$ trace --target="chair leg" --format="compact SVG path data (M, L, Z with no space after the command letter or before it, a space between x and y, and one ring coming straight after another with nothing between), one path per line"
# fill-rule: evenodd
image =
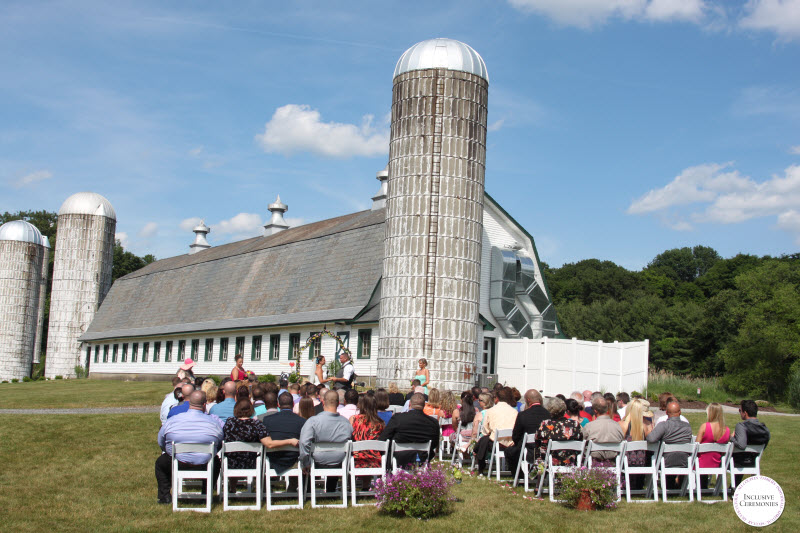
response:
M630 486L630 477L628 472L626 469L625 473L626 487L626 500L629 504L631 501Z
M661 475L661 488L663 495L663 502L667 502L668 498L666 486L666 476L662 470Z

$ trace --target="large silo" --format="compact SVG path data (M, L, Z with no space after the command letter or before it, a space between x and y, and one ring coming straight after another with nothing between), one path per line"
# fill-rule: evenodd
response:
M43 239L38 229L26 221L18 220L5 223L0 228L0 380L21 379L30 376L35 348L42 281L41 269L44 252Z
M39 290L39 302L37 323L33 357L33 363L41 363L41 353L43 341L44 327L44 313L46 302L46 295L49 276L50 243L48 237L43 235L42 237L43 251L41 261L41 282Z
M58 214L58 226L55 249L45 369L45 375L51 378L57 376L74 377L76 365L85 367L87 362L81 353L78 337L86 331L103 299L109 290L112 282L112 269L115 238L116 216L111 203L99 194L88 192L82 192L70 196L61 207Z
M470 384L478 347L479 319L479 288L484 186L488 80L486 65L478 53L466 44L448 39L433 39L416 44L402 55L394 71L388 189L380 323L381 338L378 377L380 384L409 378L417 367L418 358L428 359L432 385L459 391Z

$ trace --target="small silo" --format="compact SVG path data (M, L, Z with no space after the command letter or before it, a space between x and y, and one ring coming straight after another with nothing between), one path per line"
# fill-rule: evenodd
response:
M418 358L428 359L432 385L457 391L472 385L469 377L477 356L479 325L479 291L484 189L488 80L486 65L478 53L466 44L450 39L432 39L414 45L401 56L394 70L383 270L380 321L380 356L378 360L378 382L383 386L392 381L409 379L417 368Z
M0 228L0 380L21 379L30 376L35 348L42 281L41 269L44 250L42 235L36 227L26 221L18 220L5 223Z
M46 377L52 378L58 375L74 378L76 365L86 367L88 362L81 354L81 344L78 339L87 329L99 306L111 287L116 220L114 209L108 200L99 194L88 192L82 192L70 196L61 207L58 214L58 224L54 255L54 261L45 370Z

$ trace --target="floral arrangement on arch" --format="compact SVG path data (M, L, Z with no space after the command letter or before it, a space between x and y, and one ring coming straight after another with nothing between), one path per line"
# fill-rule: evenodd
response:
M300 380L300 367L302 355L308 347L317 340L324 336L330 337L336 341L342 351L352 358L351 352L340 337L334 333L324 328L323 330L314 334L309 337L304 345L300 349L295 363L290 361L290 365L294 370L292 374L296 375L295 380L296 381Z

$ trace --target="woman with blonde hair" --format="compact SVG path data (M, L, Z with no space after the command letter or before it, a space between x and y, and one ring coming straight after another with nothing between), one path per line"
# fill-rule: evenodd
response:
M441 392L436 388L431 388L428 394L428 399L424 407L423 411L426 415L431 416L437 418L437 419L441 417Z
M441 409L439 417L441 419L451 419L451 424L441 425L442 437L445 438L449 438L455 431L452 422L453 414L457 408L457 400L454 394L450 391L446 391L442 394L441 403Z
M730 439L730 429L725 425L723 407L718 403L712 403L707 406L707 421L700 426L697 436L696 442L700 444L710 443L727 444ZM719 468L721 461L721 453L717 452L707 452L698 455L698 459L700 468ZM701 475L701 488L705 489L708 488L710 476L706 475Z
M424 389L424 394L429 394L428 386L430 383L430 374L428 368L428 362L424 357L418 360L419 368L414 376L411 380L419 380L420 384Z
M396 382L390 382L388 388L389 405L403 406L405 402L405 397L399 390Z
M640 399L634 399L631 403L627 405L625 420L621 421L620 424L625 436L626 442L640 441L644 441L653 428L651 419L646 419L644 415L647 409ZM646 466L651 458L652 453L644 450L638 450L634 451L626 452L628 462L630 466ZM639 490L643 488L646 474L636 474L630 476L631 482L631 489L635 490Z
M485 411L494 406L494 401L492 395L489 393L481 393L478 400L480 409L476 411L475 417L473 421L473 429L472 438L476 440L478 439L482 426L483 419L485 415Z

